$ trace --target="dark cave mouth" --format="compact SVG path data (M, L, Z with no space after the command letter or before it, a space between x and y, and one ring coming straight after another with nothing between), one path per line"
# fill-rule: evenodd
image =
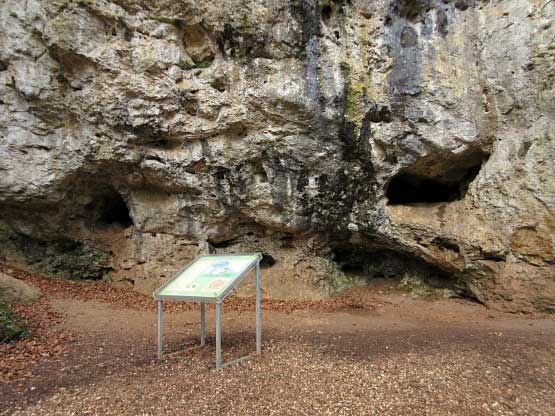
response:
M387 248L373 248L346 246L342 246L334 249L332 253L332 259L351 280L357 285L369 285L403 291L408 291L417 295L445 297L446 292L451 297L459 297L476 300L465 285L450 273L419 258Z
M428 203L451 202L463 199L468 189L468 184L463 182L444 182L416 175L412 175L408 173L403 173L393 178L388 187L387 192L388 204L391 205L417 203Z
M322 20L327 21L325 22L329 21L332 16L333 10L330 4L325 4L321 9L321 16Z
M388 249L383 249L369 250L357 247L340 247L333 250L332 260L339 265L341 269L344 273L363 277L368 281L377 278L394 278L402 275L411 269L426 269L429 273L432 269L425 263ZM435 274L444 274L433 270Z
M110 189L96 196L93 201L86 205L86 210L92 213L94 227L103 227L116 225L122 228L127 228L133 225L133 221L130 214L128 206L122 196L117 191Z
M264 269L268 269L274 266L277 262L275 258L274 257L267 253L262 253L262 258L260 262L260 267Z
M434 176L428 176L422 173L423 168L418 169L408 169L398 174L392 179L387 187L386 194L388 205L396 205L420 203L432 203L451 202L464 199L471 183L472 183L479 173L486 157L481 154L477 154L471 159L462 164L453 163L450 167L443 172Z

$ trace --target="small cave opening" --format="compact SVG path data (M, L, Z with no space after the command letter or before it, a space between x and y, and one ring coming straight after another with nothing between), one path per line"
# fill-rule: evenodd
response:
M286 235L280 239L281 241L281 248L294 248L294 237L290 235Z
M260 262L260 267L266 269L270 268L276 264L277 262L274 257L266 253L262 253L262 258Z
M485 156L481 155L477 159L473 159L470 164L469 162L459 165L454 161L450 167L439 174L433 176L429 176L424 173L422 169L409 169L400 173L393 178L387 187L386 194L388 205L396 205L420 203L430 203L451 202L464 199L470 185L479 173ZM430 171L435 170L431 166Z
M326 22L330 20L333 11L331 5L329 4L327 4L323 6L321 10L321 14L322 20L326 21Z
M153 145L157 147L161 147L166 148L170 144L169 140L164 139L160 139L155 142L152 142L152 146Z
M389 185L387 195L389 205L417 203L425 203L450 202L461 199L461 190L458 183L444 183L423 177L408 174L404 173L394 178Z
M92 213L94 225L98 227L103 227L111 225L116 225L122 228L127 228L133 224L129 209L124 199L117 191L110 189L95 197L93 201L86 205L86 210Z
M105 208L100 217L100 221L107 224L117 224L125 228L132 226L133 222L130 216L128 207L122 197L118 193L118 197L106 202L108 202L105 206Z
M210 85L215 89L220 92L225 92L226 88L226 82L224 78L222 77L216 77L211 83Z

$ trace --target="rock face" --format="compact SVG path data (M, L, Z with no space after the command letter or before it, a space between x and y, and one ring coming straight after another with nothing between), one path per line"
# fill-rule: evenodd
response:
M3 257L67 277L108 278L148 292L201 251L263 251L264 287L268 296L319 298L367 277L405 273L437 276L460 293L496 308L555 310L555 2L541 0L490 2L466 0L313 1L95 0L3 1L0 12L0 248Z
M23 281L2 273L0 273L0 302L15 303L29 303L37 299L41 296L41 291L37 288L28 284Z

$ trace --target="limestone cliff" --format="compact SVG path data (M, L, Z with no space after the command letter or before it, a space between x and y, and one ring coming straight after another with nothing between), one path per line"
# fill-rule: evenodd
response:
M0 12L0 255L54 274L90 278L108 277L148 292L202 250L264 252L264 287L268 296L318 298L368 276L416 272L448 282L454 290L492 306L516 310L555 310L555 2L548 0L475 1L471 0L384 0L370 1L232 0L221 2L198 0L2 0Z

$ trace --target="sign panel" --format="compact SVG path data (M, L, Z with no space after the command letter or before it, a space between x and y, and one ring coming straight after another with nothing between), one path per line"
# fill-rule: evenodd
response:
M160 288L154 296L158 298L167 296L174 297L199 298L218 298L223 294L245 273L259 261L259 254L246 254L244 255L210 255L197 257L187 268L173 277L170 281Z

